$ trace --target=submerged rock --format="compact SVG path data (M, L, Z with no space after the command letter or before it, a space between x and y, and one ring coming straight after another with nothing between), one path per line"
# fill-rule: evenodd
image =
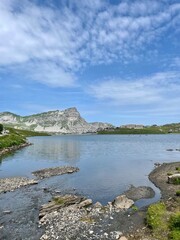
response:
M36 176L36 177L40 179L47 178L53 176L65 174L70 174L76 172L80 171L78 170L80 169L76 167L66 166L60 166L62 167L49 168L43 169L36 171L32 172L32 174Z
M126 190L125 194L126 196L134 201L136 201L140 199L154 198L153 197L155 196L155 192L154 191L151 187L144 186L134 187L132 184L130 188L127 192Z

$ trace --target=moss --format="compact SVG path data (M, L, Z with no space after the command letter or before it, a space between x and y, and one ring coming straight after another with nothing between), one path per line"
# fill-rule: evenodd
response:
M58 197L54 197L53 199L55 203L59 205L63 205L65 202L63 198Z
M85 216L81 218L80 221L85 222L91 224L92 224L96 221L91 217Z

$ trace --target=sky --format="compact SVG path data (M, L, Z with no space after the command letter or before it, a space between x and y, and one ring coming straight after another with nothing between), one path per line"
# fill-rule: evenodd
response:
M0 0L0 112L9 111L23 116L53 110L61 110L72 107L76 107L80 113L88 122L99 121L112 123L116 126L132 123L148 125L155 124L161 125L167 123L180 122L180 2L173 0L53 0Z

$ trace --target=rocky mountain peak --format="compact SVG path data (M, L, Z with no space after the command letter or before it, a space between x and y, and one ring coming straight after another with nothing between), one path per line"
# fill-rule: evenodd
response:
M112 125L111 124L103 123L88 123L83 119L78 111L75 107L74 107L63 110L58 110L46 112L41 113L23 117L21 116L16 115L12 113L0 113L0 123L7 124L16 128L36 131L53 133L60 134L64 133L71 134L80 134L85 133L96 132L99 128L103 129L105 128L112 127Z

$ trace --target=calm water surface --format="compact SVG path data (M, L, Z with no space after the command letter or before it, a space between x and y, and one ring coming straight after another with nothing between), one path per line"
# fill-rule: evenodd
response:
M38 137L28 138L33 145L18 151L14 154L4 159L0 162L0 177L25 176L32 177L31 172L39 169L67 165L80 167L80 171L71 175L65 175L54 177L44 180L44 184L55 190L76 189L79 193L89 197L96 201L106 203L129 188L132 183L135 187L144 185L153 187L156 192L156 200L159 196L159 192L148 179L148 174L154 167L154 163L159 162L171 162L180 160L180 152L176 151L169 152L165 150L169 148L175 149L180 148L180 135L171 135L77 135L42 137Z

